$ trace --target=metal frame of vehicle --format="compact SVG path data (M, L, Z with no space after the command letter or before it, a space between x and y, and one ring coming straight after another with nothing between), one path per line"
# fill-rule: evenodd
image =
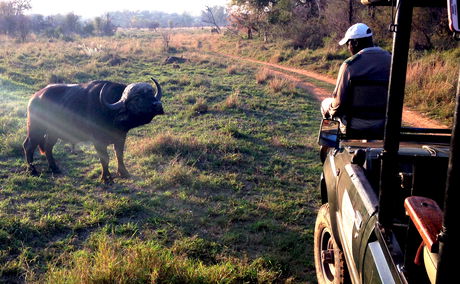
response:
M362 0L363 4L374 5L396 6L397 11L394 26L394 36L388 100L383 141L365 141L351 140L341 135L337 122L323 121L319 136L319 143L330 148L324 158L323 173L321 179L321 191L323 203L328 203L329 215L332 235L337 249L342 250L347 265L350 278L353 283L429 283L429 278L421 272L425 269L413 264L415 258L421 255L417 249L422 239L411 222L405 215L405 210L402 203L407 196L422 194L434 199L443 209L443 218L442 229L439 235L439 261L437 266L436 283L449 283L458 277L455 273L456 259L459 254L458 230L454 227L455 219L455 206L459 204L460 172L460 117L460 84L457 91L453 130L402 128L402 114L413 8L417 6L446 7L446 1L432 0ZM329 246L314 255L318 270L318 261L326 263L338 255ZM344 279L322 278L319 274L318 283L340 283ZM315 250L317 243L317 234L321 239L321 234L315 232Z

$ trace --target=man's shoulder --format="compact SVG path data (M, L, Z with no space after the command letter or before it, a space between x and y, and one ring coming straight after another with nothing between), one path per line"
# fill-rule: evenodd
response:
M354 63L356 61L361 57L361 54L359 53L356 54L348 58L344 61L344 64L350 65Z
M379 47L369 47L371 48L366 48L362 50L354 55L346 59L343 63L349 66L359 61L363 61L367 62L369 60L374 60L377 58L382 58L386 60L390 60L391 58L391 54L387 51Z

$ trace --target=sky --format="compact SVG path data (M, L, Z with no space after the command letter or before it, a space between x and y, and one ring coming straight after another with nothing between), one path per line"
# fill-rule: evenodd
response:
M103 15L107 12L128 10L133 11L143 10L156 11L160 11L170 13L177 13L181 14L185 12L195 16L199 16L206 6L226 6L229 0L143 0L131 0L127 1L113 0L75 0L71 1L67 0L31 0L32 9L26 12L29 14L40 14L44 15L65 14L72 12L82 17L90 18Z

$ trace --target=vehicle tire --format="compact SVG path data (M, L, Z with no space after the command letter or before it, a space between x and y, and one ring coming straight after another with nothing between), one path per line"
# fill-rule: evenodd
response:
M346 265L344 255L342 251L338 246L333 236L330 221L329 204L327 203L322 205L318 213L315 225L314 238L314 255L317 278L319 284L334 284L349 283L349 278L346 269Z

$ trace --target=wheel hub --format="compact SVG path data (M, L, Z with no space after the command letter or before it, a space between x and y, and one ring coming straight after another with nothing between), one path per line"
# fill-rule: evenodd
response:
M326 281L332 283L335 278L335 251L334 242L332 236L328 230L324 230L321 239L321 264L323 272L324 277Z

